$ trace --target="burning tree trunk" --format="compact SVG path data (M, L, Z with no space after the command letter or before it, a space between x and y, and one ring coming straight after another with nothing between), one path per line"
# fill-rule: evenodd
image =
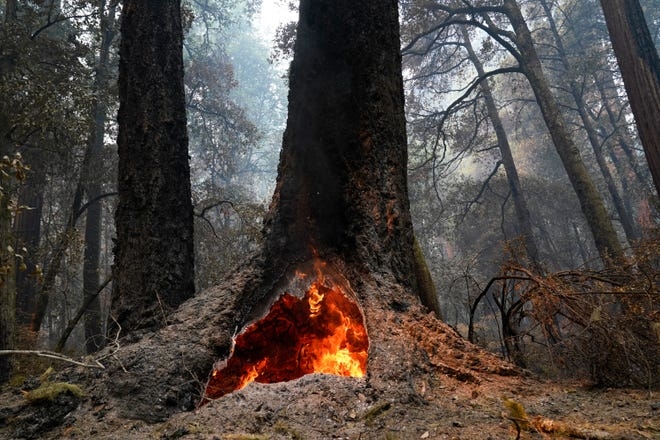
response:
M119 406L126 416L156 421L182 409L188 409L237 389L254 380L267 383L293 379L312 372L364 377L370 389L389 389L393 377L407 390L411 368L421 364L469 381L475 375L458 367L473 355L460 352L467 346L455 333L431 317L417 304L422 290L418 285L406 180L406 142L396 0L302 0L290 82L289 117L281 155L276 189L265 225L266 240L262 251L235 271L227 281L187 301L169 318L170 325L132 345L125 345L117 352L95 394L108 394L123 401ZM456 341L456 356L440 347L449 340ZM474 359L469 365L486 370Z
M348 285L324 272L337 270L324 261L331 256L362 272L387 272L405 287L416 288L413 237L407 189L407 151L397 6L397 1L363 1L307 0L300 3L300 17L290 76L289 116L281 153L277 185L266 224L265 260L267 288L257 290L243 300L241 324L258 319L269 309L286 308L290 323L267 329L273 340L284 339L286 344L297 348L287 356L302 357L288 379L312 372L331 372L344 375L363 376L368 343L357 305L348 301L342 309L340 296L355 298ZM208 389L209 397L217 397L225 392L228 381L242 384L253 378L269 382L283 375L268 371L278 353L247 360L237 372L231 365L215 372ZM286 301L273 301L284 293L301 297L301 305L286 306ZM324 353L301 353L327 344L333 338L332 347L319 347ZM316 261L316 269L300 268L312 259ZM272 289L273 283L282 283L282 274L288 280L282 288ZM227 375L239 374L243 379L227 380ZM336 322L343 329L323 328ZM314 327L309 334L295 327L307 327ZM296 287L298 277L306 281L304 286ZM259 342L251 341L251 356ZM252 327L256 334L265 330ZM236 356L240 347L237 339Z
M283 267L299 259L310 259L313 247L322 256L328 253L339 255L349 264L356 264L368 270L387 270L405 285L414 286L413 269L413 241L406 178L407 151L396 1L349 1L310 0L301 2L294 61L291 67L288 121L281 154L277 185L267 224L266 256L276 268Z

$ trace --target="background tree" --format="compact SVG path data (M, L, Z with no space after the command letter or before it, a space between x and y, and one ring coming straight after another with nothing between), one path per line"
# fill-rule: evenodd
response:
M116 324L111 329L127 332L142 328L157 328L165 324L167 314L194 293L193 212L190 185L182 51L183 31L180 5L179 1L157 2L128 1L123 4L119 72L119 93L120 105L118 119L119 176L118 181L119 201L116 213L117 238L115 256L112 314Z
M639 237L631 215L624 205L622 198L618 190L613 176L608 166L602 144L588 111L584 96L573 72L575 71L570 61L549 4L546 0L541 0L541 4L546 16L554 42L554 46L561 64L561 68L568 78L568 90L575 104L575 109L586 132L588 141L591 145L599 169L604 179L619 219L629 243L634 243Z
M25 177L26 169L21 160L20 153L12 157L5 155L0 158L0 287L0 349L9 350L15 348L16 326L15 312L16 308L16 285L15 280L17 268L16 257L23 257L24 252L16 251L13 246L12 220L18 210L16 202L16 187ZM0 384L7 382L10 378L12 371L12 358L7 356L0 356Z
M104 346L104 320L98 290L101 283L101 259L103 207L102 201L103 187L103 174L98 172L103 168L103 158L108 108L110 104L107 97L108 81L111 71L111 48L117 31L115 23L117 3L108 4L102 0L98 4L100 39L96 64L94 81L95 97L91 103L92 123L88 139L82 179L88 200L93 202L87 209L85 223L85 250L83 264L83 304L88 304L84 322L86 351L91 353Z
M622 74L625 86L635 118L648 163L651 171L657 192L660 196L660 123L660 58L652 38L642 9L638 0L600 0L612 43Z
M77 26L91 25L87 20L90 16L80 11L88 6L80 2L70 3L67 10L63 10L58 3L49 1L36 3L10 2L6 6L13 11L1 25L2 39L3 80L0 84L0 112L7 125L3 126L2 136L9 151L19 151L25 159L34 162L18 195L18 204L27 208L16 212L13 227L17 250L25 247L28 251L25 262L28 270L17 273L17 321L19 325L18 340L21 344L33 345L45 313L50 291L35 283L42 268L53 268L51 285L62 286L66 277L59 278L61 264L57 263L62 235L60 226L67 223L69 200L77 182L78 156L84 143L84 134L89 123L90 69L86 62L87 46L78 39ZM37 328L32 332L28 330L28 326Z
M518 227L531 265L542 273L543 271L540 261L540 257L533 231L532 223L526 198L523 192L518 173L513 157L507 134L497 108L488 79L479 84L484 98L489 117L496 135L497 144L501 157L501 162L505 170L511 194L515 208ZM479 77L485 77L486 72L471 43L469 32L466 27L461 27L461 32L470 61L474 66Z

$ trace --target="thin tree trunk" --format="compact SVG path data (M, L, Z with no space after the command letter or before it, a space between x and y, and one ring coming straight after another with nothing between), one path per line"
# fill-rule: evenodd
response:
M5 22L9 23L11 21L15 20L17 17L17 0L6 0L5 5Z
M102 202L91 205L87 210L85 234L85 248L83 268L83 302L88 305L84 319L86 348L87 353L93 353L102 347L104 342L103 321L98 293L98 288L100 280L100 254L102 211ZM102 190L100 177L95 171L102 168L101 157L104 142L105 126L107 114L107 102L101 97L97 97L92 106L93 124L88 142L89 156L88 168L84 171L86 179L88 196L91 200L101 194ZM107 87L107 76L110 50L115 34L114 29L115 13L117 5L113 2L106 13L106 1L101 1L98 7L101 15L100 28L101 40L94 84L98 96L102 96Z
M12 177L5 178L0 175L0 293L0 349L9 350L15 348L15 318L16 302L15 279L15 258L12 249L13 243L10 197L13 185L11 181ZM7 382L10 378L12 367L12 359L8 356L0 356L0 384Z
M653 194L652 178L649 179L649 171L647 166L643 172L631 146L633 143L624 126L622 126L616 114L622 112L620 97L617 95L613 97L609 96L606 91L606 87L613 90L617 89L612 72L606 70L604 73L605 77L601 80L596 77L595 82L598 89L612 129L616 134L618 144L625 155L641 187L645 189L649 194Z
M100 302L97 293L100 280L100 267L99 263L100 257L101 224L102 216L102 203L98 202L88 208L85 227L85 247L83 267L83 302L89 302L84 321L85 345L87 354L95 352L103 346L104 340L104 333L102 327L102 320ZM99 184L94 184L89 186L89 194L92 195L99 193Z
M625 255L601 197L596 188L583 162L578 149L569 133L557 102L550 89L547 79L544 74L529 29L515 0L504 0L504 5L516 36L518 49L521 55L521 66L533 90L548 129L556 149L580 203L582 211L590 227L599 254L604 265L621 264L625 261Z
M19 206L26 206L30 209L23 209L17 214L14 223L15 244L16 249L25 246L28 252L24 257L25 269L16 271L16 284L17 296L16 321L18 326L28 326L35 309L35 299L38 289L36 279L33 275L41 236L41 219L43 204L43 192L45 188L42 176L35 175L41 172L43 164L35 163L34 158L42 155L38 153L29 155L26 161L31 167L30 175L25 185L21 188L18 202Z
M485 100L487 111L497 138L499 148L509 187L514 204L519 231L523 238L527 255L533 267L540 273L544 272L541 267L538 248L534 238L531 218L528 206L522 188L506 132L497 108L489 83L485 80L480 86ZM466 28L462 25L461 32L470 60L481 78L486 74L482 64L474 51Z
M660 58L653 42L641 7L638 0L601 0L601 3L612 44L619 66L640 137L658 195L660 194Z
M64 231L59 235L42 283L35 300L35 305L30 324L30 330L37 333L40 329L47 311L50 295L55 285L56 278L59 273L67 250L71 240L82 203L82 189L79 183L76 191L69 216L66 223Z
M12 222L9 196L12 188L10 177L6 179L0 173L0 349L11 349L15 347L14 341L16 305L15 276L15 259L13 253L9 251L14 244L12 236ZM9 140L10 122L7 116L9 110L4 104L0 104L0 161L5 156L9 157L12 153L12 146ZM7 382L11 376L12 366L12 358L8 356L0 357L0 384ZM17 4L15 0L8 0L5 4L5 23L9 23L16 19L16 10ZM0 80L14 69L14 64L10 58L8 61L0 64ZM3 163L0 167L7 166Z

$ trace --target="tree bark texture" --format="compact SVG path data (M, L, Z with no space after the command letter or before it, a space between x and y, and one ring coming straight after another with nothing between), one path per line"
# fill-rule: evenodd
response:
M613 48L618 61L625 87L635 119L639 134L658 195L660 195L660 58L654 44L640 4L638 0L601 0L601 3Z
M300 5L300 17L290 78L289 113L280 159L277 184L266 225L265 255L276 277L291 262L309 259L313 253L338 255L349 264L359 265L367 271L388 271L405 285L416 288L413 240L407 188L407 154L397 1L303 0Z
M142 328L157 328L163 325L169 312L194 293L193 212L192 208L183 76L181 11L179 1L133 0L123 2L119 72L119 90L120 106L118 116L119 131L118 140L119 166L118 186L119 200L116 215L117 237L115 251L112 318L116 323L110 330L113 335L120 328L124 332Z
M610 262L621 263L626 259L613 225L601 196L598 192L581 157L580 153L569 132L557 102L551 91L548 81L543 72L542 66L537 54L530 31L515 0L504 0L504 6L515 33L517 46L521 56L521 66L532 88L556 149L579 201L583 213L588 223L601 259L606 266Z

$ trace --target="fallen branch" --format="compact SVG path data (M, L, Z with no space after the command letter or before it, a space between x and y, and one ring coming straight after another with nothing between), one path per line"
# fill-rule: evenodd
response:
M96 361L96 364L92 364L81 362L56 352L40 350L0 350L0 356L7 356L19 354L20 355L31 355L40 357L44 357L61 361L84 367L89 368L106 369L100 362Z

